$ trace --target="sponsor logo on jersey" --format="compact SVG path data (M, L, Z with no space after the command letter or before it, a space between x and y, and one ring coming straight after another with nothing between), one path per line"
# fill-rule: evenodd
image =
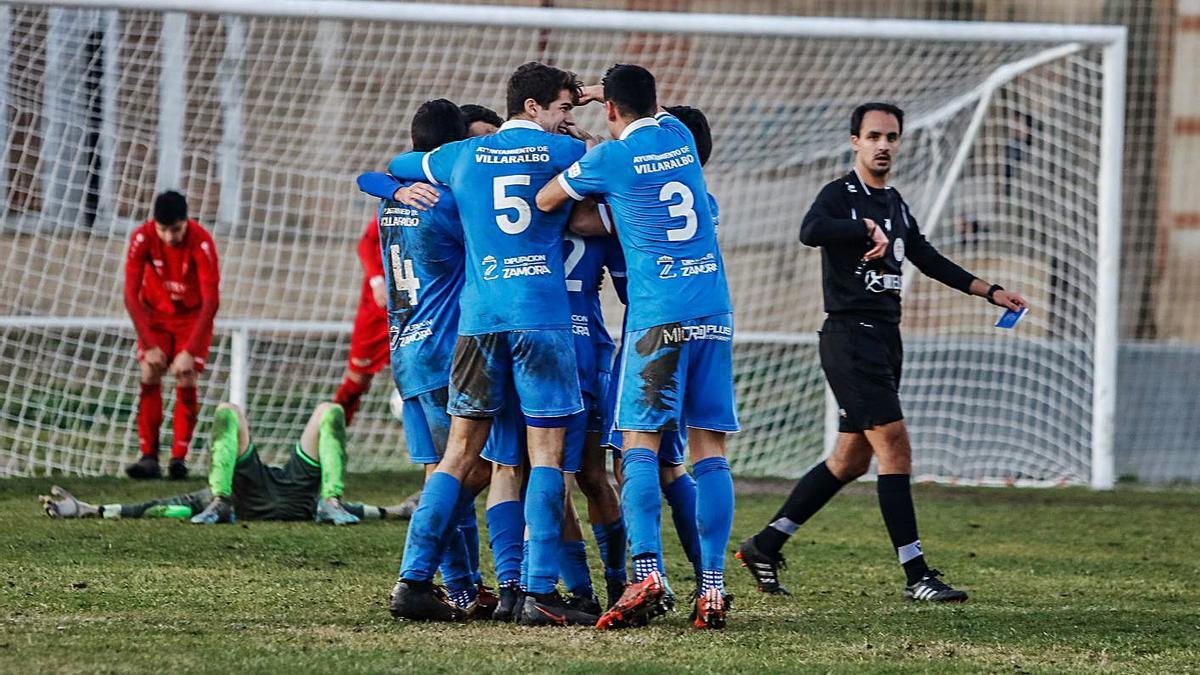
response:
M395 330L395 327L390 327L389 331L391 339L390 342L393 349L398 348L402 348L427 339L433 335L432 326L432 319L407 325L397 338L390 333Z
M481 263L483 270L483 278L486 280L494 280L500 277L496 272L498 265L496 258L492 255L488 255L482 259Z
M509 164L532 163L550 163L550 156L548 146L539 145L520 148L506 149L482 147L476 147L475 162L482 164Z
M674 278L679 275L674 270L675 259L670 256L664 255L658 258L656 262L660 268L659 277L663 279L669 279Z
M636 174L646 174L672 170L693 164L697 161L692 153L690 146L686 145L670 152L635 156L632 160Z
M416 227L420 225L420 218L419 211L414 208L396 205L389 205L384 208L379 218L379 223L380 227Z
M730 341L732 337L732 326L713 324L696 324L698 325L674 326L663 330L663 344L681 343L696 340L707 340Z
M503 279L507 279L519 277L549 275L551 271L547 263L547 255L537 254L510 257L504 259Z
M696 276L702 274L717 272L719 268L714 254L711 252L700 258L694 259L682 259L679 261L681 273L683 277Z
M881 273L876 270L868 270L864 277L864 285L867 290L874 293L897 292L901 291L901 275L895 274Z
M903 238L897 237L893 243L893 256L897 262L901 262L904 260L905 252L905 243Z
M572 331L574 335L584 337L590 337L589 322L589 317L585 315L572 314Z
M578 161L570 166L567 171L567 176L570 178L577 178L581 173L581 167Z

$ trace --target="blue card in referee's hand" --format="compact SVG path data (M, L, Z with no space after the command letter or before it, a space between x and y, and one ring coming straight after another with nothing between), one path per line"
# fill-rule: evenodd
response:
M1027 307L1020 310L1007 310L999 319L995 325L996 328L1013 329L1028 311Z

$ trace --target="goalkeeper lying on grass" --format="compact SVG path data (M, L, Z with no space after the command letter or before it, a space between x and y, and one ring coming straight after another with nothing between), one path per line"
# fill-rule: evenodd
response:
M188 518L195 524L232 523L235 519L291 521L311 520L338 525L355 524L364 519L396 519L409 517L412 511L401 506L381 507L342 501L346 455L345 415L341 406L326 402L318 404L309 419L291 457L280 467L264 465L250 439L249 425L243 412L233 404L223 403L216 409L211 430L211 464L208 489L168 498L133 504L92 505L79 500L57 485L52 487L50 495L39 497L46 512L52 518L102 517L111 519L152 517Z

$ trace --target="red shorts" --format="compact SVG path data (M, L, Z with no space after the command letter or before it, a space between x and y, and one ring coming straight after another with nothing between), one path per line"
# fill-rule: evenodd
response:
M373 375L390 363L389 340L386 313L369 299L363 299L360 303L352 331L349 355L349 369L356 373Z
M185 348L192 335L194 323L188 322L176 323L152 323L150 327L153 339L157 346L163 350L167 357L168 363L181 351ZM192 353L195 363L195 369L198 373L204 371L213 336L211 328L202 338L201 347L197 353ZM143 360L145 353L149 348L139 336L137 350L137 357L139 361Z

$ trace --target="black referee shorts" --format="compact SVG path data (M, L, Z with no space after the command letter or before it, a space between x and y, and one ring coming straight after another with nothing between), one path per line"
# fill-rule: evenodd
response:
M843 316L828 316L819 333L819 351L822 367L839 406L839 432L852 433L903 419L898 393L902 369L903 349L898 325L863 317Z

